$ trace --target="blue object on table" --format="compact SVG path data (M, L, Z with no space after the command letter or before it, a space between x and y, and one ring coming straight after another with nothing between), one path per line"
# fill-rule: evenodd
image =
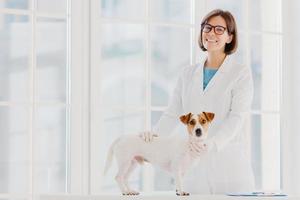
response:
M287 196L287 195L280 192L251 192L249 193L227 193L228 196L251 196L258 197L256 196L267 197L276 197L276 196L278 197Z

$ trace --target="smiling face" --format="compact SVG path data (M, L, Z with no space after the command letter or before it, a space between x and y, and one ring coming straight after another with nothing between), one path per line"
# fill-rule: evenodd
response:
M225 49L225 46L228 42L228 44L232 41L233 37L233 35L229 35L227 29L227 25L225 20L220 16L215 16L211 18L210 18L206 24L207 25L203 25L201 35L202 33L202 41L203 45L208 52L214 52L218 51L223 53ZM222 27L226 28L225 29L222 35ZM211 28L210 32L209 30L209 25Z
M188 132L191 137L194 137L198 139L206 139L207 137L208 128L210 123L213 119L214 117L214 113L202 112L201 114L195 115L191 113L181 116L180 119L187 127Z

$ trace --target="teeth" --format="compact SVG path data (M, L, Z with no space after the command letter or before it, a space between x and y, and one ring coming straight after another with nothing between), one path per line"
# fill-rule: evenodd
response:
M218 41L207 39L208 42L216 42Z

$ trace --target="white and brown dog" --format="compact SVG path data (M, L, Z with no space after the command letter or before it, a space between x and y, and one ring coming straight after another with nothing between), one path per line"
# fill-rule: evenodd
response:
M189 195L189 193L182 191L182 179L185 173L195 160L195 157L191 149L189 144L193 143L197 143L205 149L205 143L203 142L207 137L207 133L210 122L214 119L214 113L203 112L197 115L189 113L180 117L181 122L187 126L189 136L186 138L173 136L163 137L155 137L152 142L147 143L141 139L139 135L123 135L114 141L109 150L104 173L108 170L111 164L113 155L115 155L118 166L118 172L115 178L123 195L138 195L139 193L131 189L128 185L128 179L132 171L134 170L138 163L141 164L145 161L157 165L170 172L174 176L176 187L176 195Z

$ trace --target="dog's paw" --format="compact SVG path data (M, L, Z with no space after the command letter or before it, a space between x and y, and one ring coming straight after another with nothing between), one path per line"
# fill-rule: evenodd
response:
M190 194L186 192L182 191L180 193L177 189L176 191L176 195L179 196L189 196Z
M139 192L132 190L124 192L122 194L127 196L128 195L139 195Z

